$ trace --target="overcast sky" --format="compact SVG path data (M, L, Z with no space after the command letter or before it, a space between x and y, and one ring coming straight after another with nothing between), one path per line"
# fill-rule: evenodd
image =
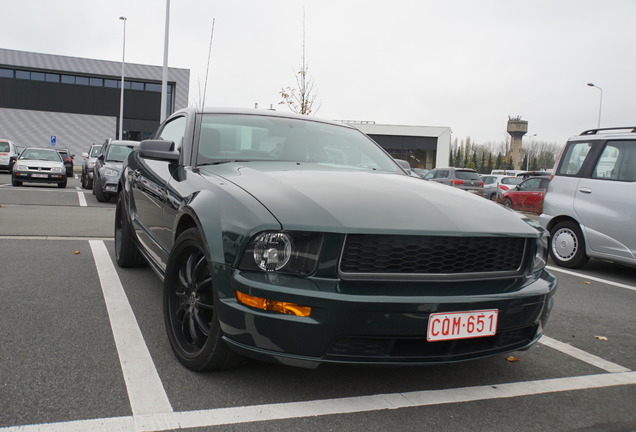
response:
M302 62L303 9L305 13L305 46L309 75L314 79L320 108L315 116L329 119L372 121L377 123L452 127L453 138L481 143L505 141L508 116L519 117L529 122L529 135L536 134L535 140L562 143L570 136L597 126L601 91L586 85L590 81L603 89L601 126L636 126L636 25L636 0L396 0L385 2L362 0L171 0L169 66L191 69L190 104L196 104L204 87L213 18L215 23L205 105L243 107L289 109L279 104L281 87L295 86L295 74ZM163 65L166 0L0 0L2 15L1 48L114 61L122 60L123 21L118 18L126 15L126 62Z

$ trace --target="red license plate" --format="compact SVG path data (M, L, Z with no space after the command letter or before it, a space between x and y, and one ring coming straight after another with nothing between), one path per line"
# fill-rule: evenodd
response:
M32 174L31 177L38 178L48 178L48 174Z
M496 335L498 316L498 310L485 310L462 312L436 313L430 315L428 323L427 338L428 341L437 341L463 339Z

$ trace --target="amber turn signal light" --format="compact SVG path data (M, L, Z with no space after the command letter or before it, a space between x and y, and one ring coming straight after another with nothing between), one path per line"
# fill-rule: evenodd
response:
M311 307L303 306L297 304L286 302L272 300L256 297L236 291L235 290L236 299L241 303L248 306L263 310L277 312L285 314L306 317L310 316L311 311Z

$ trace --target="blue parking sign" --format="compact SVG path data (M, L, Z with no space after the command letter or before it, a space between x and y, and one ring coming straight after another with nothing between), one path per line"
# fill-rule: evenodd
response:
M51 145L56 145L56 136L51 136L50 139Z

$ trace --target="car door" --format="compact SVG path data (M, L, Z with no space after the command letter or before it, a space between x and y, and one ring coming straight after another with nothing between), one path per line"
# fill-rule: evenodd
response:
M580 220L586 235L589 248L598 253L634 259L636 255L636 231L633 226L636 219L636 141L631 140L617 141L607 141L590 175L580 179L574 194L574 209Z
M519 185L518 190L512 193L513 203L513 207L514 207L520 210L529 211L534 211L543 200L546 191L542 187L542 178L531 178L524 181ZM547 183L543 185L547 188Z
M132 174L133 178L131 182L136 211L138 219L138 237L155 260L165 266L167 262L170 244L170 232L166 232L166 227L171 225L169 221L165 221L164 210L167 185L171 177L171 165L167 162L148 159L141 159L139 164ZM186 120L186 116L180 116L170 119L160 127L154 139L173 141L177 149L181 145L184 135Z

